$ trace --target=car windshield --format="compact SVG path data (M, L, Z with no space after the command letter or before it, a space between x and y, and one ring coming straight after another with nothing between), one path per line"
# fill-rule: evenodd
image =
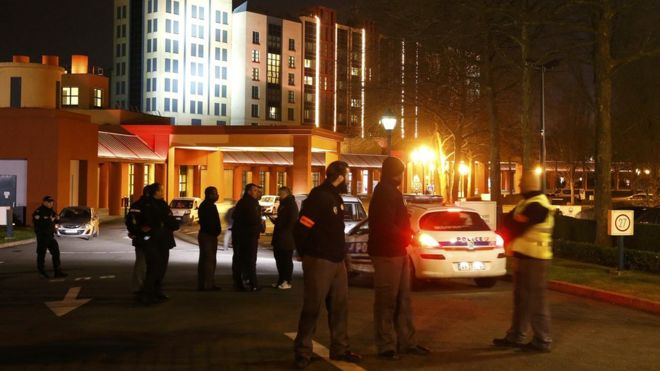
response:
M89 209L75 208L66 208L62 210L60 214L60 218L75 219L84 219L84 218L88 219L92 216Z
M260 200L261 201L267 203L274 203L276 201L276 197L274 196L262 196Z
M462 211L458 212L452 211L442 211L438 212L433 212L426 214L420 219L419 223L421 230L434 231L486 231L490 230L488 226L478 214L473 212L466 212Z
M359 221L364 219L367 217L363 207L358 203L348 202L344 204L344 221Z
M181 209L192 209L193 205L193 201L191 200L178 200L176 199L171 202L170 208Z

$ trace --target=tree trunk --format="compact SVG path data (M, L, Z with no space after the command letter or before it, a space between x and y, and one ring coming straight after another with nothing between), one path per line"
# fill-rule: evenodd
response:
M522 157L523 172L532 170L534 153L533 152L533 140L531 124L532 88L532 75L533 71L530 62L530 54L531 44L529 32L529 26L526 20L528 16L524 16L521 28L521 62L522 66L521 95L521 119L520 123L521 127ZM527 13L527 1L523 1L523 13Z
M611 206L611 172L612 150L611 106L612 100L612 69L613 65L611 53L611 36L614 13L610 0L601 0L601 8L596 20L595 49L595 64L594 68L596 84L596 175L594 191L595 197L596 244L603 246L611 246L611 239L607 233L607 214Z
M489 162L490 194L491 200L496 202L498 227L502 216L501 181L500 146L500 125L497 111L496 98L493 85L492 66L491 51L490 53L491 45L490 34L489 32L487 51L486 55L483 59L484 62L482 71L484 84L483 88L485 93L489 124L489 140L490 144L489 153Z

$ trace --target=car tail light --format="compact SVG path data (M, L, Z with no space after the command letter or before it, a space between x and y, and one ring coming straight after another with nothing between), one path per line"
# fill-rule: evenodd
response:
M420 256L422 259L439 260L444 260L446 259L444 255L438 254L420 254Z
M496 234L496 247L499 248L503 248L504 246L504 239L498 234Z
M439 247L439 244L437 240L428 234L422 233L417 238L417 239L419 243L422 247L431 248Z

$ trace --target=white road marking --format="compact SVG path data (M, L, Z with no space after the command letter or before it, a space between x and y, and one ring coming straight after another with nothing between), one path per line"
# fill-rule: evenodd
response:
M107 275L105 276L101 276L98 278L103 279L111 279L115 278L115 275Z
M50 279L49 282L63 282L67 279L63 278L60 278L56 279Z
M93 277L78 277L74 279L74 281L89 280L93 279L91 278Z
M48 307L56 316L61 317L83 305L87 303L93 299L76 299L80 291L81 287L71 287L67 292L63 300L59 301L51 301L45 303Z
M331 360L329 357L329 350L323 345L313 341L313 345L314 353L321 357L323 359L337 368L343 371L364 371L367 370L361 367L356 364L348 362ZM285 335L293 340L296 336L296 333L285 333Z

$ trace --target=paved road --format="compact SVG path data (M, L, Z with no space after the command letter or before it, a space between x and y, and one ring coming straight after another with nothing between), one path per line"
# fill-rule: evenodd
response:
M61 282L39 279L34 269L34 245L0 250L0 370L156 370L238 370L289 369L292 361L291 342L285 333L295 332L302 291L299 262L293 289L284 292L269 288L257 293L237 293L230 290L230 252L219 252L218 280L225 291L213 293L195 292L197 247L180 241L173 251L167 278L167 290L172 300L155 307L144 307L134 304L129 288L133 251L119 224L102 225L100 238L91 241L60 240L64 267L70 276ZM495 350L488 345L492 337L503 335L510 315L510 284L502 282L492 289L478 289L468 281L455 281L433 285L413 295L419 341L433 349L433 355L426 357L407 356L397 363L376 359L372 338L372 292L366 278L360 278L350 290L350 333L353 349L365 354L364 369L437 370L660 370L660 317L584 299L556 293L550 295L554 321L555 348L552 354L531 355L509 350ZM43 303L60 300L74 287L80 287L78 298L93 300L59 318ZM262 285L271 284L276 270L269 250L260 252L259 267ZM328 332L323 320L319 326L317 342L328 346ZM310 370L337 370L334 366L320 359L310 365Z

